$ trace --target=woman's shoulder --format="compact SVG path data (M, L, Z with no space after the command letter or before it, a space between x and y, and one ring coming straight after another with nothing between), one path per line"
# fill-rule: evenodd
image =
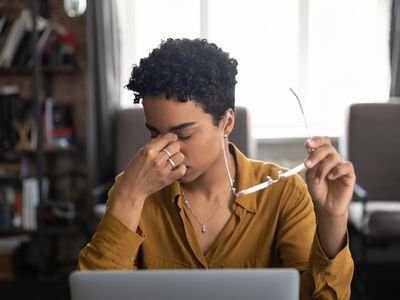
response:
M293 214L302 212L312 213L312 203L311 198L308 192L307 186L302 176L298 174L295 174L291 176L280 180L271 186L259 193L259 204L261 209L266 209L269 211L276 211L272 208L278 209L280 218L285 218ZM275 180L279 175L281 171L283 173L289 170L289 169L278 164L264 161L253 160L250 162L256 177L260 183L268 180L268 176Z

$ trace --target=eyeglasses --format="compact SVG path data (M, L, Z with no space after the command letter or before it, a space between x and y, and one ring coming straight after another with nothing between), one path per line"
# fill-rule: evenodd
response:
M240 191L237 191L234 186L234 182L230 174L226 155L225 150L223 151L226 167L230 181L231 189L232 192L236 197L250 194L266 188L274 184L275 183L285 179L291 176L300 172L305 169L304 162L287 171L286 172L278 171L278 177L274 179L267 175L266 181L259 184ZM291 93L294 95L300 108L305 126L307 130L309 138L311 138L311 136L308 124L305 115L301 102L297 94L290 88ZM314 149L310 150L313 151Z

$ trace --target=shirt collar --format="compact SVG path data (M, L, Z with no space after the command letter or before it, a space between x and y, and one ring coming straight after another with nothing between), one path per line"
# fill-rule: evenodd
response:
M230 149L232 149L235 157L237 167L236 182L236 187L237 191L240 191L246 189L259 183L256 178L251 162L234 144L230 143ZM246 195L236 197L234 202L244 208L248 211L252 213L256 213L258 208L257 199L256 197L257 193L253 193Z
M229 148L234 155L237 168L236 185L237 191L243 190L254 185L258 184L257 180L252 167L251 162L234 144L230 143ZM248 211L252 213L256 213L258 208L256 193L245 195L235 198L234 202L242 207ZM176 200L178 205L181 210L183 204L180 195L181 195L180 184L177 180L167 187L170 199L174 203Z

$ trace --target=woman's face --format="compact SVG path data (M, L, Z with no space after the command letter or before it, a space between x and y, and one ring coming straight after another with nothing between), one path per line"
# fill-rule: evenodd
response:
M215 126L211 115L204 112L201 106L194 101L181 102L177 100L170 99L166 100L165 96L146 96L143 100L143 104L146 122L146 126L150 132L151 138L154 138L161 134L172 132L177 134L181 152L185 158L184 162L187 168L186 174L179 180L182 182L191 182L200 176L212 166L217 160L222 158L222 154L221 143L223 143L223 136L224 122L220 122L219 127Z

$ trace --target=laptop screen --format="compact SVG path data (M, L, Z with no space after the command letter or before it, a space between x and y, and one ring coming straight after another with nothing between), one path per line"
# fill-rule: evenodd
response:
M230 269L228 270L192 270L134 271L107 271L73 272L70 276L71 300L102 300L117 299L121 300L150 299L177 300L181 299L188 300L222 299L237 300L299 300L299 272L294 269Z

